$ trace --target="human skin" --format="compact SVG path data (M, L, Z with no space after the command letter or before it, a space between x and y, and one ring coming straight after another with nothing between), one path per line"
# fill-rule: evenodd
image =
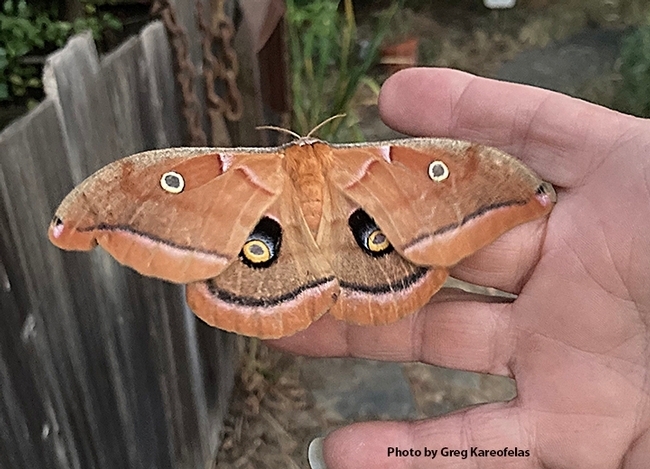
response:
M557 189L558 201L549 217L516 227L454 268L451 273L457 278L519 294L513 303L483 303L475 301L432 302L417 313L391 325L371 327L352 326L326 316L301 333L269 343L290 352L314 356L360 357L401 362L417 361L453 368L514 377L519 394L510 402L481 405L438 418L411 422L372 422L353 424L330 433L324 442L324 459L329 469L442 468L646 469L650 467L650 121L629 116L556 93L521 85L504 83L446 69L409 69L392 76L383 86L379 102L382 119L391 127L408 135L449 137L492 145L518 157ZM486 449L518 448L530 450L530 457L454 458L387 458L388 446L404 449L480 447Z

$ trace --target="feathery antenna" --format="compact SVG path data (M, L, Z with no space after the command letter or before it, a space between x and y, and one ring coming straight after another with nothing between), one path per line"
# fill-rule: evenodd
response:
M307 137L311 137L314 133L325 125L334 120L338 118L342 118L346 116L346 115L347 114L343 113L342 114L338 114L331 117L322 122L312 129L307 135Z
M257 126L256 129L259 130L273 130L284 133L288 134L298 139L303 138L298 134L288 129L283 128L281 127L265 125L266 126Z
M275 126L265 125L263 126L257 126L256 129L259 130L273 130L291 135L297 139L303 138L297 133L291 130ZM332 121L336 119L345 117L347 115L343 113L342 114L338 114L331 117L322 122L312 129L304 138L308 138L325 125Z

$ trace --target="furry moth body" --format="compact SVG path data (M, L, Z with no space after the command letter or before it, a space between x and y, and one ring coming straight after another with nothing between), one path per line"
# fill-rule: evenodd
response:
M307 137L278 148L178 148L143 152L109 164L81 183L61 203L49 229L49 238L56 246L68 250L88 250L99 244L120 262L145 275L185 284L188 304L199 317L212 326L259 338L275 338L292 334L303 329L328 311L335 317L356 324L388 324L420 309L446 280L449 268L513 227L549 213L555 201L555 191L514 158L493 148L448 139L410 139L363 144L333 145Z

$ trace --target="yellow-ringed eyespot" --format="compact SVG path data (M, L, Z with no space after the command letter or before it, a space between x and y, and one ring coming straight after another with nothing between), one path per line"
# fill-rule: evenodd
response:
M270 259L271 255L270 249L264 241L257 239L253 239L246 242L242 249L242 253L245 258L251 262L255 264L266 262Z
M428 174L431 179L436 182L441 182L449 177L449 170L447 166L444 162L438 160L430 163L428 169Z
M258 223L248 237L241 250L239 256L242 262L246 265L253 268L265 268L270 266L277 260L281 246L282 232L280 225L274 220L268 217L263 217Z
M163 174L160 180L160 184L163 189L168 192L173 194L177 194L183 191L185 184L183 177L178 172L170 171Z
M393 247L388 240L386 236L371 217L362 209L358 209L351 214L348 220L348 224L355 239L360 248L369 255L375 257L380 257L393 251Z
M381 230L377 229L370 233L367 243L368 249L374 252L380 252L391 246L387 239L385 235Z

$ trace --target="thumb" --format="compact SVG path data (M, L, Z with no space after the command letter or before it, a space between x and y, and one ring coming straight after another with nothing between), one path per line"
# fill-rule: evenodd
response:
M309 458L312 469L357 469L361 467L371 467L375 469L482 468L535 468L535 462L530 433L521 414L521 409L509 403L495 403L448 415L442 418L412 422L372 422L358 423L336 430L323 439L311 442Z

